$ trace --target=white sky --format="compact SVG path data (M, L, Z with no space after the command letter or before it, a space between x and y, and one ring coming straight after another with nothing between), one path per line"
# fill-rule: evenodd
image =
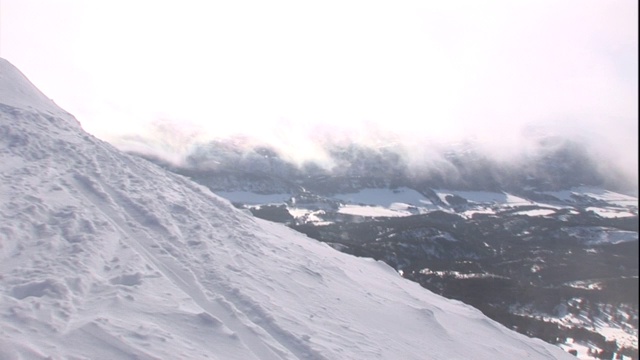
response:
M22 70L42 91L77 118L89 132L106 139L129 133L152 134L158 121L172 124L173 137L215 136L238 132L279 137L316 131L317 127L336 126L356 135L368 128L393 129L416 138L449 138L473 134L514 142L524 124L544 124L570 131L590 132L614 144L616 156L627 153L637 163L638 83L638 3L632 0L382 1L168 1L0 0L0 54Z

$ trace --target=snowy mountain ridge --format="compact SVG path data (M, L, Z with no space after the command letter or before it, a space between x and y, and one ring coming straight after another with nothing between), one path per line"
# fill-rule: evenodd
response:
M253 218L203 187L141 159L129 156L83 132L71 117L38 92L18 70L0 58L0 211L0 359L103 359L126 358L149 359L371 359L526 359L574 358L561 349L510 331L471 307L440 297L400 277L394 270L381 262L351 257L279 225Z

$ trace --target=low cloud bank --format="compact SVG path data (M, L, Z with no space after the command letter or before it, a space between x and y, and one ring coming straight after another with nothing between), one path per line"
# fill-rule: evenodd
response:
M156 123L151 137L122 137L112 141L123 150L160 160L173 167L195 171L229 171L267 173L295 176L301 172L339 177L368 175L373 173L393 179L393 174L429 182L434 186L455 186L467 188L485 188L511 186L526 186L528 181L554 188L566 186L589 185L604 186L614 190L637 194L638 181L637 154L633 147L633 136L618 139L573 127L568 133L563 127L535 125L524 127L518 132L507 133L495 128L492 132L473 134L460 133L458 138L437 139L412 135L407 130L394 132L372 124L357 131L341 128L317 127L306 133L279 128L262 137L239 134L212 139L201 135L195 127L190 129L166 121Z

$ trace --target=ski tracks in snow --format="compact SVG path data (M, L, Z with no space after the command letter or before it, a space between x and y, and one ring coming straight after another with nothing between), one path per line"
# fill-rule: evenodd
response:
M131 247L195 302L202 310L228 327L251 352L261 359L324 359L322 355L313 350L310 346L275 324L273 319L258 306L240 294L229 292L230 287L223 284L214 284L210 281L207 282L207 291L217 295L217 299L211 299L205 294L202 284L184 262L175 256L177 249L171 243L171 237L156 219L139 211L130 199L126 198L103 182L98 182L83 175L76 175L74 179L81 193L117 230L125 241ZM127 218L123 217L120 213L126 214ZM144 226L135 226L140 223Z

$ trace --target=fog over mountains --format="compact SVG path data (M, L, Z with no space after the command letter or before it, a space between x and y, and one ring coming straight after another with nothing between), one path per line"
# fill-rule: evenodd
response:
M567 189L576 186L598 186L637 196L637 166L627 160L632 154L617 158L607 149L609 138L600 139L554 132L541 126L530 126L515 142L508 139L496 145L480 138L468 138L462 141L438 142L425 139L421 141L390 133L384 134L374 128L357 139L336 129L334 133L328 129L301 140L299 149L292 145L291 139L276 143L261 138L241 135L199 142L195 133L190 137L175 136L174 125L166 123L160 126L154 140L144 136L121 138L114 143L124 150L164 162L169 166L190 172L252 174L290 181L314 178L333 178L337 183L331 184L336 192L343 191L341 181L347 178L367 179L369 187L403 186L459 189L464 190L496 190L519 191L523 189L548 190Z

